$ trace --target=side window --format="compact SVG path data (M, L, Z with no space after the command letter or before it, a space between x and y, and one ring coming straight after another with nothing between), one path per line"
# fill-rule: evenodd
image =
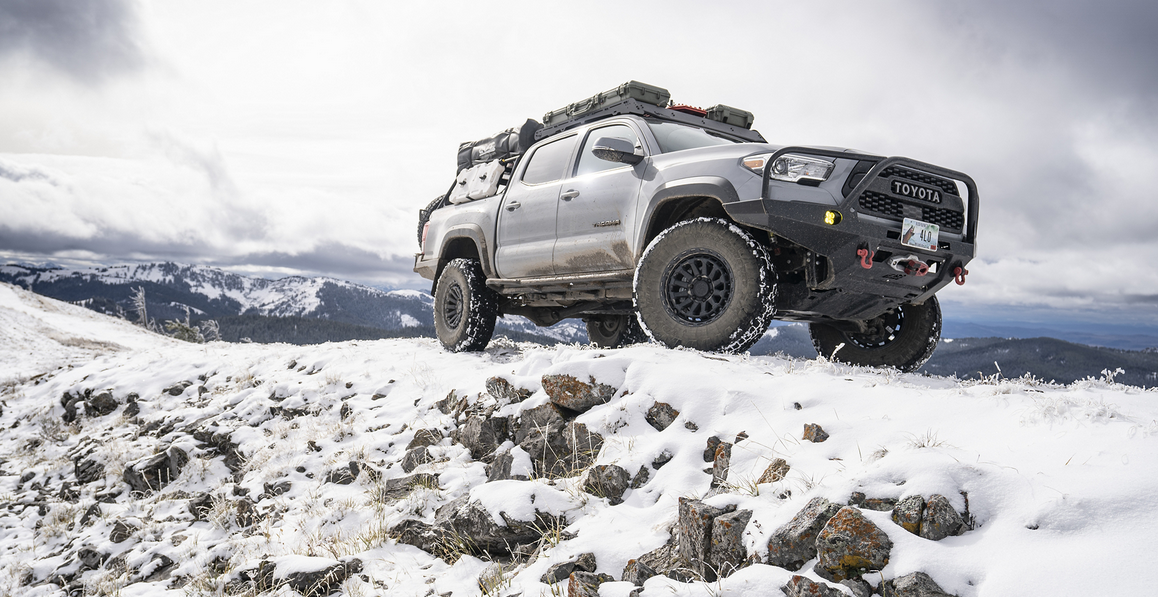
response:
M609 169L624 167L627 165L598 159L592 152L595 142L601 138L608 137L620 138L628 141L633 145L637 144L637 137L633 130L627 125L618 124L610 126L593 129L589 132L579 159L576 176L580 176Z
M540 146L531 157L522 177L522 181L526 184L539 184L556 181L562 178L573 149L577 141L577 136L572 136Z

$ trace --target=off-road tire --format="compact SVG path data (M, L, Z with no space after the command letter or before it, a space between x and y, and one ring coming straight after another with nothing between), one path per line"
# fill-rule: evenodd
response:
M910 304L902 305L882 315L877 323L883 324L881 333L858 334L839 330L831 325L819 323L810 324L809 331L819 355L849 364L876 367L893 367L903 372L911 372L920 368L932 355L940 339L942 319L938 301L935 295L920 305Z
M615 348L648 341L648 337L639 324L636 315L632 314L618 315L594 316L585 320L588 337L591 343L600 348Z
M434 299L434 317L436 334L444 347L451 352L478 351L484 350L493 335L497 314L497 295L485 285L485 276L478 261L474 259L459 258L451 261L446 265L439 277Z
M641 326L651 338L669 347L682 346L701 350L734 353L747 350L765 333L775 313L776 275L765 248L756 238L733 223L717 218L699 218L681 222L664 231L651 242L642 256L634 278L633 295Z
M425 226L433 212L441 206L445 196L439 196L430 202L425 208L420 210L417 229L417 240L420 248L422 247L423 233Z

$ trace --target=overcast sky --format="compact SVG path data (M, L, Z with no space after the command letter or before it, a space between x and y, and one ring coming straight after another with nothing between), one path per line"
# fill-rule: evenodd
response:
M321 274L394 287L425 287L412 271L417 210L450 185L458 142L480 138L631 79L667 87L682 104L730 104L756 113L755 126L773 143L832 145L915 158L970 173L981 193L979 253L965 287L952 286L940 295L948 317L1123 318L1158 325L1158 5L1153 1L787 2L479 2L0 0L0 260L110 263L160 259L220 266L246 274Z

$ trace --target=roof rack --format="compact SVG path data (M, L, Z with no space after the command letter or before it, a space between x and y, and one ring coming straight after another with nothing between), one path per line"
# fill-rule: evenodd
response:
M545 127L535 132L534 137L537 141L583 125L592 122L619 115L632 114L701 127L707 130L720 133L749 142L767 142L758 131L727 124L706 118L646 103L633 99L628 99L621 102L582 115L556 125Z

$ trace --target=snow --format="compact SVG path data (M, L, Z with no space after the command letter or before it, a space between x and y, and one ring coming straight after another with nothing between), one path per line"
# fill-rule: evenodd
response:
M346 594L479 595L478 577L490 563L468 555L451 564L386 537L384 530L408 517L432 521L436 508L468 493L494 515L529 521L537 511L564 515L573 538L546 545L537 561L504 567L509 585L502 594L551 595L551 588L537 581L549 566L591 551L600 571L619 579L625 562L665 543L682 496L753 510L746 540L751 553L765 551L768 537L816 495L844 503L855 490L879 498L942 494L962 512L966 497L977 528L935 543L893 525L887 512L863 511L894 543L889 564L870 583L920 570L960 597L1149 594L1153 583L1139 563L1150 553L1158 523L1158 393L1113 383L1112 375L1060 387L1031 379L962 381L782 357L724 356L646 344L618 350L494 342L485 352L451 354L432 339L360 341L307 346L176 342L90 311L0 284L0 503L0 566L0 594L64 595L58 586L41 582L57 570L75 570L78 549L89 547L124 559L133 572L103 568L80 575L91 591L125 595L211 594L263 559L277 563L278 577L358 557L366 574L346 581ZM619 506L583 492L578 479L486 482L484 465L448 439L430 449L437 461L414 470L439 474L439 488L420 487L398 501L376 499L377 481L405 476L398 463L419 428L451 429L455 421L432 406L453 391L473 403L488 402L484 381L496 374L535 393L523 403L499 405L499 414L514 414L547 401L538 381L546 373L566 373L618 387L614 398L577 419L606 438L597 464L617 464L633 474L666 450L673 458ZM118 496L85 526L78 521L99 493L126 488L120 476L127 464L172 446L185 448L191 459L174 482L147 497ZM770 595L794 573L757 564L716 583L679 583L663 577L647 581L643 595ZM139 394L139 426L122 411L65 426L60 396L85 390L110 391L122 405L131 391ZM750 437L734 444L727 492L711 492L702 453L711 435L730 442L742 431ZM191 434L200 429L225 431L243 457L244 478L235 483L221 456ZM104 479L77 486L72 455L91 441L106 468ZM242 529L225 506L244 492L255 501L262 521ZM657 400L680 411L673 425L658 433L643 417ZM354 460L368 471L348 486L325 482L326 474ZM207 521L193 521L186 499L205 491L217 497ZM784 458L792 468L785 480L760 486L754 483L773 458ZM117 545L107 539L117 520L134 521L141 529ZM143 581L162 554L177 563L165 580ZM832 437L821 444L800 440L805 423L819 423ZM81 494L75 505L57 497L65 479ZM265 483L291 482L285 494L265 497ZM162 391L184 379L195 382L177 398ZM627 595L629 584L605 584L603 595ZM220 577L206 572L215 557L229 565ZM526 453L515 447L516 469L530 467ZM270 407L305 412L296 418L273 415ZM11 505L47 502L47 513ZM19 584L26 571L37 579L30 587ZM809 561L800 574L819 580ZM184 589L170 582L178 577L195 582Z

